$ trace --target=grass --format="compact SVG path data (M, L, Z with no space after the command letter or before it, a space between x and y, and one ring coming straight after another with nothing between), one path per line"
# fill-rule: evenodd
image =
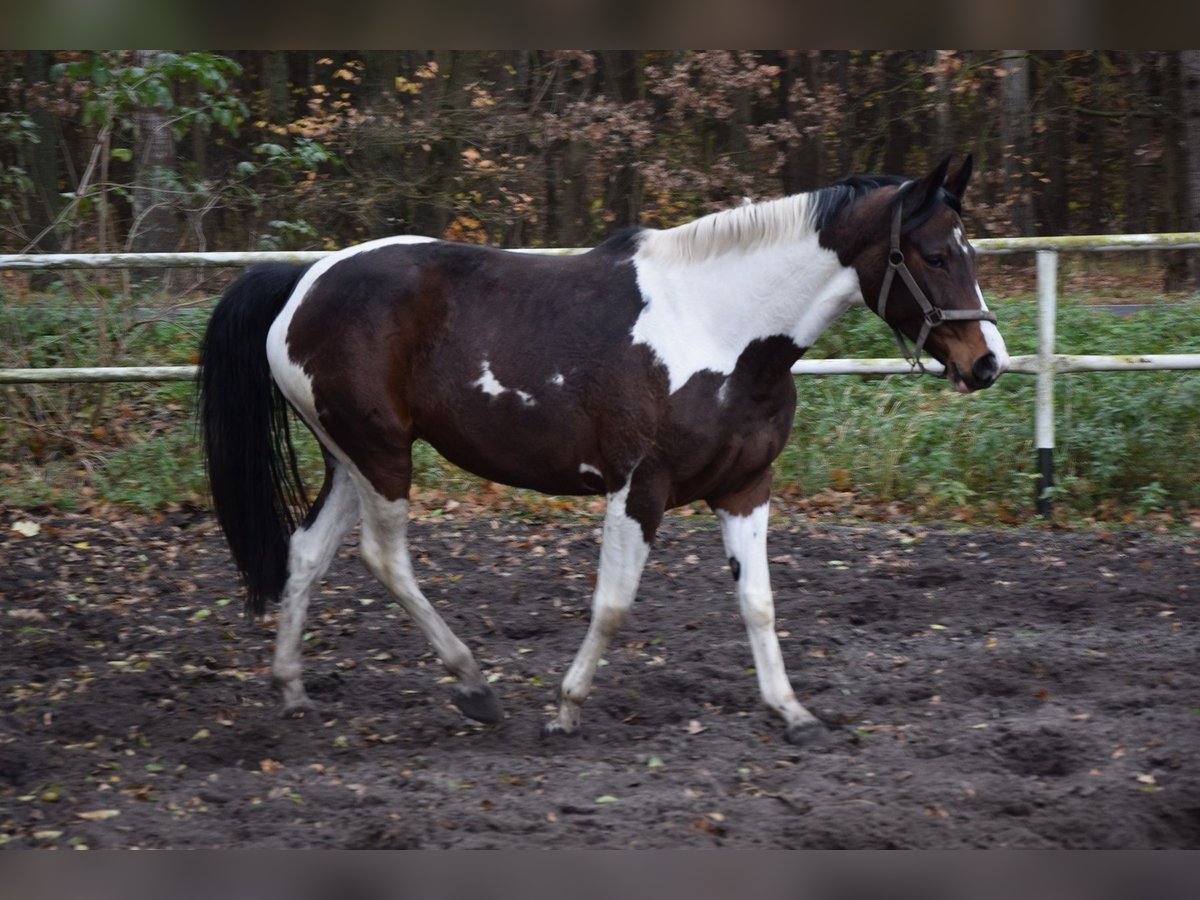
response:
M932 519L965 515L976 520L1015 521L1032 518L1034 378L1010 374L988 391L964 397L950 391L943 380L916 376L835 376L801 378L793 438L777 463L776 486L794 498L833 493ZM180 503L204 504L205 488L196 446L192 385L185 384L0 386L0 503L23 507L52 505L66 510L100 502L147 512ZM1163 511L1182 518L1200 502L1200 372L1066 374L1056 380L1056 504L1064 515L1114 520ZM134 324L124 314L110 313L102 334L94 310L53 298L34 306L0 306L0 366L192 364L208 309L192 309L150 324ZM1059 350L1064 353L1179 353L1200 348L1200 302L1153 303L1146 311L1121 319L1069 297L1061 302L1058 326ZM895 356L891 333L864 310L851 313L824 335L809 357ZM1036 352L1036 302L1026 297L992 302L1013 355ZM417 447L415 477L419 489L448 493L481 491L483 483L443 462L428 446ZM323 470L315 443L301 429L300 458L313 491ZM102 360L92 349L103 340L110 350Z

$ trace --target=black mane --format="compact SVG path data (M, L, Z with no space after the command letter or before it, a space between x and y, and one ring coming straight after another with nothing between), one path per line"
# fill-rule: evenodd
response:
M814 223L818 231L836 222L841 215L863 197L884 186L903 185L911 181L901 176L869 174L847 176L822 189L815 192L815 206ZM961 215L961 200L943 187L938 194L940 200ZM905 221L903 230L908 231L925 219L927 215L918 220Z

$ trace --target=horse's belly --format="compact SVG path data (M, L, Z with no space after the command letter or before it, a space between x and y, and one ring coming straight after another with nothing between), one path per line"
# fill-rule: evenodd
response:
M465 422L461 417L434 423L417 423L417 436L425 440L450 462L482 478L507 485L551 494L574 495L591 495L605 492L605 482L594 433L589 423L569 414L557 419L536 415L529 409L515 409L490 415L484 414Z

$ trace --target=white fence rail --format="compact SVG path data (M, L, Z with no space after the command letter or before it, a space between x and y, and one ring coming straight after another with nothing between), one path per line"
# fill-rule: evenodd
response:
M1038 376L1035 418L1035 438L1040 476L1036 492L1039 513L1050 512L1046 491L1053 483L1054 420L1053 415L1053 379L1056 373L1200 369L1200 354L1135 355L1131 356L1063 355L1055 353L1055 333L1058 252L1093 252L1200 249L1200 233L1163 234L1107 235L980 239L972 242L980 255L1003 255L1025 252L1036 252L1039 306L1038 355L1012 357L1009 372ZM259 252L55 254L0 254L0 269L68 269L238 267L267 262L312 263L333 251L297 252ZM196 378L195 366L0 369L0 383L120 382L127 381L187 381ZM798 361L791 371L805 375L875 374L906 374L913 369L902 359L829 359ZM529 253L568 255L583 253L583 248L521 250ZM936 363L929 364L930 371L940 371Z

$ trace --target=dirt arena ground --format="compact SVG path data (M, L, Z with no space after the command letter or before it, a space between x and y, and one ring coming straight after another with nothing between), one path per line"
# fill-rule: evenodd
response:
M834 727L820 747L794 749L760 703L715 521L707 516L669 518L645 576L634 613L608 654L584 713L584 738L546 742L538 736L558 680L583 637L597 552L598 519L537 521L451 514L422 519L411 529L417 569L428 594L487 669L508 715L499 728L477 727L451 707L442 669L420 636L346 548L314 604L305 646L308 688L320 711L301 720L279 719L267 672L273 624L244 621L228 555L209 517L198 512L112 522L82 516L0 509L0 843L7 847L577 848L1200 847L1199 545L1194 538L1024 529L995 531L904 525L832 526L776 515L770 545L782 645L799 698Z

